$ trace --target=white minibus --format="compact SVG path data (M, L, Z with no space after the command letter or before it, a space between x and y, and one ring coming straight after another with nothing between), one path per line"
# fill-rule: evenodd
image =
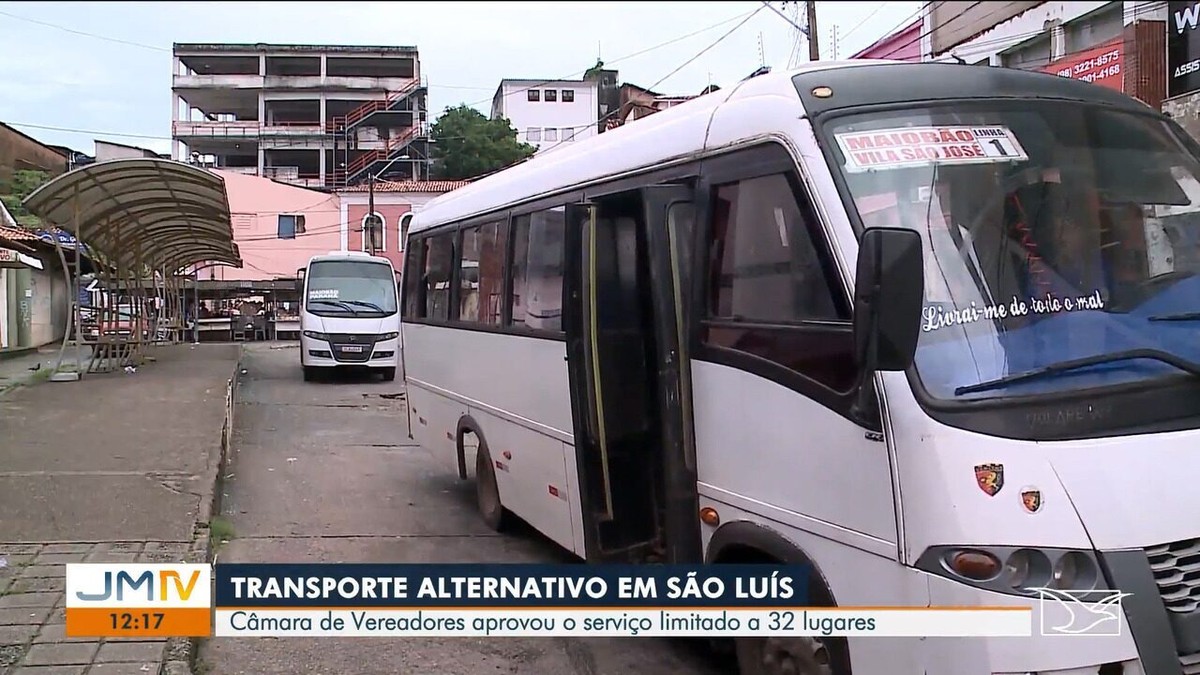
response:
M393 264L386 258L355 251L335 251L312 256L302 273L302 290L300 314L300 358L304 379L311 381L320 369L352 366L369 368L381 374L385 381L394 380L400 359L401 346L399 337L398 284Z
M1192 186L1200 176L1200 147L1172 120L1131 97L1091 83L1022 70L950 64L858 61L815 63L789 72L765 74L534 158L435 199L411 223L402 306L411 435L465 479L474 464L481 516L494 528L515 515L585 561L780 562L812 565L811 605L1018 607L1033 611L1032 638L738 638L734 646L742 675L995 675L1195 675L1200 672L1200 269L1200 222ZM1056 632L1083 603L1040 600L1039 592L1124 591L1118 623L1081 636Z

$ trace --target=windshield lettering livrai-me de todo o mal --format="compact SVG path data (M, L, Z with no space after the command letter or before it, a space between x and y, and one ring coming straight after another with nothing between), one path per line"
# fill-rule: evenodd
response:
M329 260L312 262L307 273L306 310L311 313L323 316L357 316L376 317L397 313L397 281L390 265L376 262L344 261Z
M868 113L839 118L829 123L842 173L863 226L914 228L923 238L925 294L915 368L922 387L934 398L953 400L1030 395L1140 382L1152 383L1183 374L1200 362L1200 184L1200 163L1168 125L1156 117L1083 104L1029 101L1016 106L1000 103Z

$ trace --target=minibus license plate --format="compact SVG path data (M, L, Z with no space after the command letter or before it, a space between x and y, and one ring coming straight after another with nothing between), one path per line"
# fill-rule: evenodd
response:
M363 351L362 345L343 345L339 348L345 352L352 352L359 353Z

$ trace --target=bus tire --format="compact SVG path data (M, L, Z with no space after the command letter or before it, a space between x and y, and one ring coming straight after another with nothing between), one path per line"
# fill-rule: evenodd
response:
M302 366L303 380L306 382L310 382L314 380L316 376L315 368L308 366Z
M737 664L739 675L840 675L832 666L833 658L828 647L815 637L801 636L793 637L774 636L770 637L735 638Z
M395 380L396 372L396 367L389 367L381 370L383 382L384 381L390 382Z
M504 529L506 522L506 513L501 501L496 478L494 465L486 446L481 439L476 455L476 493L478 510L486 525L491 529L498 532Z

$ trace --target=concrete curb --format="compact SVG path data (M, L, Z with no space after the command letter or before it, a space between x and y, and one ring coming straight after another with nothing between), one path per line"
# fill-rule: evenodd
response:
M202 499L196 518L194 538L188 556L188 563L212 563L214 552L209 529L212 519L221 514L222 485L232 443L237 395L245 354L239 345L239 355L234 365L234 372L227 382L225 397L225 410L220 442L215 457L210 458L208 471L204 479L206 485L211 486L211 492ZM201 643L205 638L171 638L167 644L165 658L158 675L191 675L194 671Z

